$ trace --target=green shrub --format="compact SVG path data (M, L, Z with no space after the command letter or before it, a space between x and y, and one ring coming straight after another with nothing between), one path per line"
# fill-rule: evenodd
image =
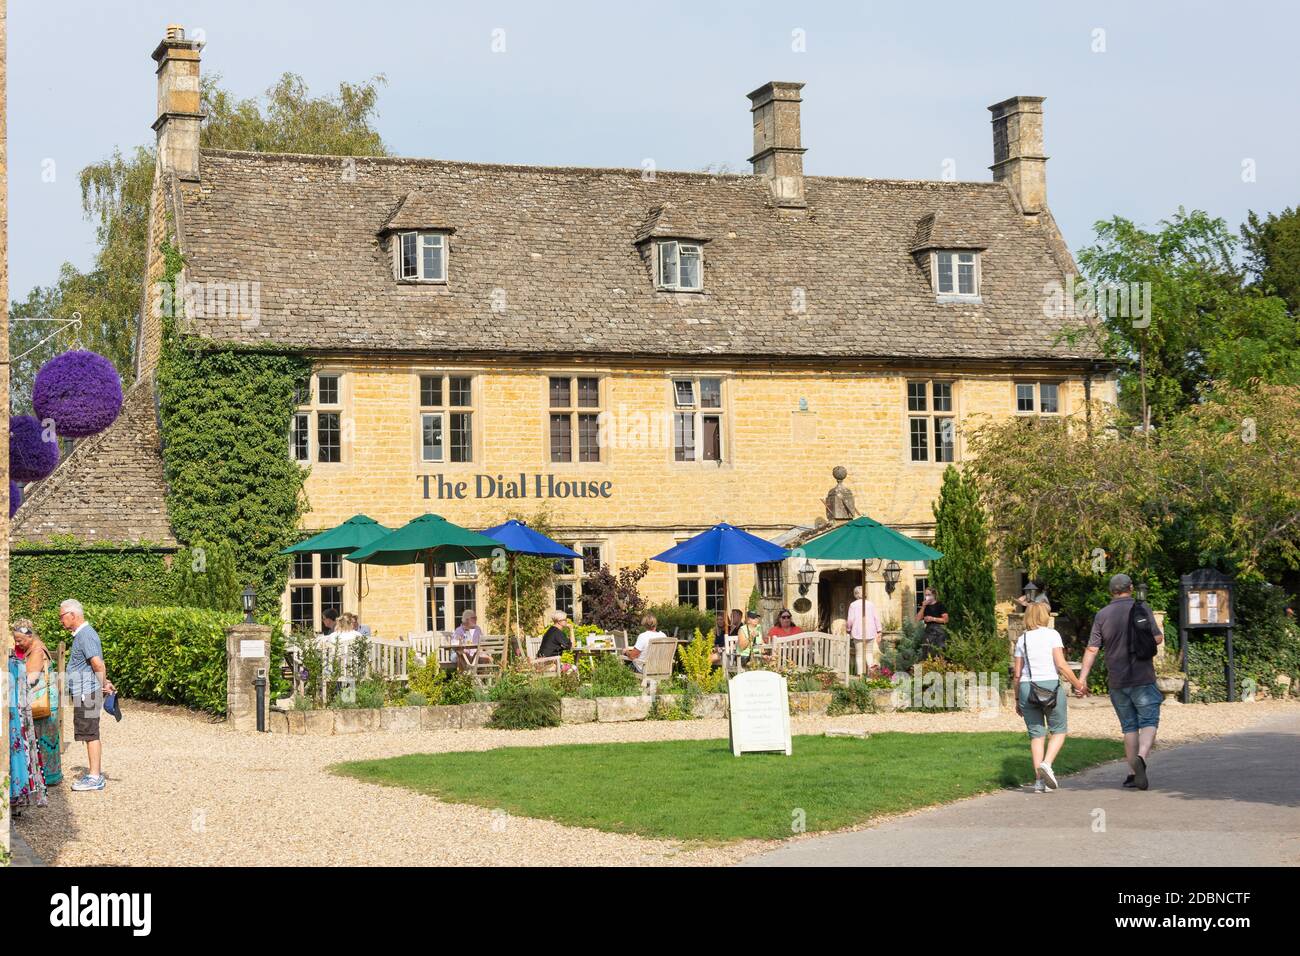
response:
M666 602L651 606L647 610L655 616L660 630L672 637L675 631L681 635L688 635L697 631L712 635L716 626L716 615L703 611L695 606Z
M441 696L436 702L441 705L456 705L475 702L479 700L478 691L472 679L466 671L456 671L444 680L441 686Z
M430 704L440 704L446 674L438 665L436 655L429 654L424 665L418 663L413 652L408 651L407 664L408 681L407 686L410 692L419 694Z
M234 550L230 543L198 540L178 554L174 563L177 577L177 603L184 606L224 611L237 611L241 609L240 588L237 577Z
M175 573L167 567L165 552L127 545L119 547L108 544L85 545L71 536L54 536L48 543L16 544L10 555L10 616L24 616L36 621L66 598L72 598L104 605L131 607L150 606L177 606ZM57 643L58 632L41 632L47 644Z
M713 666L712 659L714 644L710 631L706 632L696 629L692 640L687 644L678 644L677 654L682 666L682 675L687 686L693 686L698 692L709 693L717 692L726 680L721 668Z
M504 669L496 681L488 691L488 701L500 701L534 684L534 674L516 661Z
M381 679L373 678L357 682L355 693L356 706L360 708L380 708L384 706L387 695L387 689L386 682Z
M949 632L943 656L951 663L971 672L986 674L997 674L1002 680L1006 679L1010 666L1010 647L1008 639L994 629L989 629L977 624L967 624Z
M86 606L86 617L101 637L108 676L124 697L186 706L224 715L226 708L227 676L225 627L240 622L240 614L176 607L130 607ZM46 611L40 622L41 633L50 637L65 634L57 623L57 608Z
M894 673L904 673L910 671L917 661L921 660L923 653L923 645L924 625L909 615L904 617L901 623L901 633L898 641L892 648L886 645L882 651L882 664Z
M832 700L827 710L829 716L838 716L849 714L876 713L874 689L869 682L861 680L851 680L848 684L831 687Z
M600 655L593 665L589 696L594 697L639 695L641 688L641 677L627 666L615 655Z
M418 707L419 706L426 706L428 702L425 695L417 691L413 691L407 693L403 701L404 706Z
M514 688L509 694L500 698L488 725L497 729L532 729L559 726L561 721L561 699L553 688L537 683Z

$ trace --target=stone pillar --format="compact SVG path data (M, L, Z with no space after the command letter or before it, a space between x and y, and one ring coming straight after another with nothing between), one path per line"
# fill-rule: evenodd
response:
M768 178L776 205L793 209L806 207L802 158L805 151L801 144L800 109L802 83L772 81L747 95L752 105L754 154L750 159L755 174Z
M227 722L233 729L241 731L256 731L257 724L255 688L253 682L260 669L267 680L263 703L264 714L269 713L271 691L270 686L269 664L271 628L264 625L242 623L226 628L227 678Z
M991 106L994 146L994 162L991 168L995 182L1006 182L1016 195L1025 214L1036 215L1046 209L1046 163L1048 158L1044 153L1042 96L1015 96Z
M187 180L199 180L199 140L201 123L204 117L201 104L200 63L200 42L186 39L183 27L169 24L164 38L151 55L157 64L157 118L153 125L157 138L157 161L160 168Z

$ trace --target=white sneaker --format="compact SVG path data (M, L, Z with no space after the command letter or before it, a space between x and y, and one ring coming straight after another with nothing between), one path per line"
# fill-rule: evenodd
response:
M1042 779L1037 779L1034 784L1032 793L1044 793L1048 791Z
M1052 768L1050 764L1044 762L1039 765L1038 770L1040 777L1040 781L1045 780L1048 788L1053 790L1057 789L1059 785Z
M71 790L79 792L84 791L99 791L105 789L105 779L103 775L94 776L87 774L73 783L71 786Z

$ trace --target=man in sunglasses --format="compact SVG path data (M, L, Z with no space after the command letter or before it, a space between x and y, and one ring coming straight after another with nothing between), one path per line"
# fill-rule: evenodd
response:
M86 621L82 604L73 598L60 603L60 624L73 635L71 651L67 666L67 684L73 707L74 740L86 742L88 763L88 773L72 783L71 790L76 791L97 791L106 788L101 766L102 750L99 729L104 693L115 693L114 685L107 678L101 641L95 629Z

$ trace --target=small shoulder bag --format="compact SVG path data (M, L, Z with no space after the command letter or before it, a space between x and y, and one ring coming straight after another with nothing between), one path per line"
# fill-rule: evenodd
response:
M1034 682L1030 665L1030 655L1028 645L1028 631L1022 637L1024 646L1023 657L1030 684L1028 699L1046 713L1052 711L1057 704L1058 696L1058 690L1050 689Z

